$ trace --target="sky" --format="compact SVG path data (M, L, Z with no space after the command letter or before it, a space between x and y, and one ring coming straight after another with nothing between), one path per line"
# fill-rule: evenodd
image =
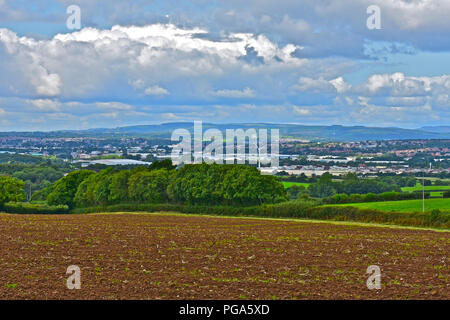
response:
M198 120L216 123L257 122L333 125L418 128L424 126L450 125L450 0L214 0L165 0L0 0L0 131L19 131L106 128L122 126ZM71 4L80 8L80 29L69 29L73 12L66 13ZM379 17L367 9L371 6L379 7ZM368 28L368 23L379 22L379 28Z

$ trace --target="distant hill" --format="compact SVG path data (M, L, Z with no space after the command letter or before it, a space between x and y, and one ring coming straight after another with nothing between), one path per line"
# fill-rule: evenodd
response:
M450 133L450 126L426 126L428 127L423 127L419 130L428 131L426 132L444 133Z
M450 139L450 131L428 131L421 129L407 129L391 127L387 128L356 126L343 126L339 125L329 126L313 126L290 124L249 123L237 123L223 124L203 123L203 132L209 128L216 128L225 133L225 129L235 129L240 128L244 129L253 128L279 128L281 136L316 141L352 141L375 140L396 140L419 139ZM94 132L106 134L145 135L155 136L170 138L171 133L178 128L186 129L193 133L193 122L179 122L177 123L166 123L158 125L149 125L129 126L112 129L102 129L90 130L90 132Z
M392 127L387 127L343 126L339 125L327 126L316 126L289 124L249 123L233 123L225 124L203 123L203 132L210 128L215 128L220 130L225 134L225 129L232 129L265 128L269 129L274 128L278 128L282 137L301 139L313 141L354 141L377 140L398 140L421 139L450 139L450 127L446 126L436 127L428 127L417 129L407 129ZM17 135L39 137L46 137L91 136L116 137L125 136L142 137L158 139L170 139L172 132L176 129L188 129L193 135L193 122L174 122L152 125L145 125L127 126L115 128L103 128L84 130L69 130L49 132L8 132L0 133L0 136L13 136Z

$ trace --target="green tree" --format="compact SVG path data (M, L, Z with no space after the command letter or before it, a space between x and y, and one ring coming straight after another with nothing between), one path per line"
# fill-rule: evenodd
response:
M17 202L25 200L25 195L24 190L25 184L23 181L7 176L0 176L0 206L1 206L8 202Z
M75 171L69 174L56 182L55 183L52 192L48 194L47 199L48 204L53 205L66 205L70 208L73 208L75 205L74 198L80 184L91 175L95 174L95 172L88 170L78 170L80 171Z
M354 181L358 181L359 179L356 173L350 173L352 172L348 173L344 176L343 180L346 182Z
M176 168L176 166L174 166L171 159L167 159L160 161L156 161L151 164L148 168L151 172L153 170L164 169L171 170Z
M286 192L282 184L279 179L273 176L262 176L257 168L241 165L234 165L225 175L223 180L220 184L220 190L227 204L240 205L257 205L265 203L271 203L278 202L286 199Z
M306 188L304 186L300 185L292 185L291 187L287 189L287 195L289 199L293 200L297 199L299 195L306 192Z
M176 174L176 176L168 188L168 192L171 200L175 202L187 203L197 205L254 205L264 203L273 203L286 199L286 192L282 184L276 176L262 176L257 168L243 165L196 164L192 165L184 165Z
M124 170L115 173L111 178L109 189L109 203L123 203L129 201L128 190L128 181L131 174L129 170Z
M223 192L219 187L220 183L223 182L224 177L230 166L214 164L209 165L205 164L191 164L183 166L180 170L177 171L176 176L168 187L168 191L169 197L172 201L181 203L211 205L223 203Z
M318 183L330 185L332 185L332 181L333 177L329 172L326 172L319 178Z
M115 169L110 167L99 172L100 173L93 174L88 177L78 186L77 191L74 198L75 204L80 207L95 206L100 205L105 206L109 204L110 194L110 187L112 178L114 174Z
M316 184L311 184L308 189L309 192L312 197L319 198L326 198L331 196L335 194L336 192L332 185L324 183L314 183Z
M159 170L145 171L137 172L129 177L128 184L128 193L130 199L140 203L159 203L167 201L167 188L169 184L169 171L166 169L157 169Z

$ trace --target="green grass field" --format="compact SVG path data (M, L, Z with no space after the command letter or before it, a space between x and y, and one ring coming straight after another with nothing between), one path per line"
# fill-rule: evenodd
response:
M352 206L360 208L369 209L374 209L383 211L404 212L422 212L422 200L405 200L403 201L394 201L380 202L358 203L353 203L338 205L341 206ZM450 198L446 199L425 199L425 207L426 211L430 211L434 209L439 209L443 212L450 212Z
M433 197L441 197L443 196L443 192L441 191L439 192L435 190L450 190L450 186L436 186L432 185L434 186L426 186L424 187L425 191L433 191L435 192L430 192L430 196ZM402 190L404 192L409 192L422 191L422 186L419 182L416 186L412 187L403 187Z
M282 182L284 186L286 189L292 187L294 185L301 186L305 186L303 187L308 188L310 184L308 183L291 182Z
M430 192L430 197L443 197L443 192Z
M425 186L425 191L442 190L450 190L450 186L436 186L432 185L434 186ZM402 191L407 192L421 191L422 189L422 185L420 184L415 185L417 186L411 187L404 187L403 186Z

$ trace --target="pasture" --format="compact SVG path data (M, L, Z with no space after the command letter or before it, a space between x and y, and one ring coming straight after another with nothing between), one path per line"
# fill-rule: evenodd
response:
M419 182L416 186L412 187L403 187L402 190L404 192L420 192L424 189L426 192L430 192L430 196L433 197L441 197L443 196L443 192L446 191L450 190L450 186L434 186L436 185L431 186L427 186L423 187Z
M291 187L295 185L296 186L302 186L306 188L308 188L310 184L310 183L291 182L287 182L283 181L283 185L286 189Z
M342 204L338 206L352 206L365 209L374 209L383 211L396 212L422 212L423 203L421 199L415 200L390 201L382 202L377 202L355 203ZM444 212L450 212L450 198L445 199L425 199L425 207L426 211L430 211L434 209L438 209Z

